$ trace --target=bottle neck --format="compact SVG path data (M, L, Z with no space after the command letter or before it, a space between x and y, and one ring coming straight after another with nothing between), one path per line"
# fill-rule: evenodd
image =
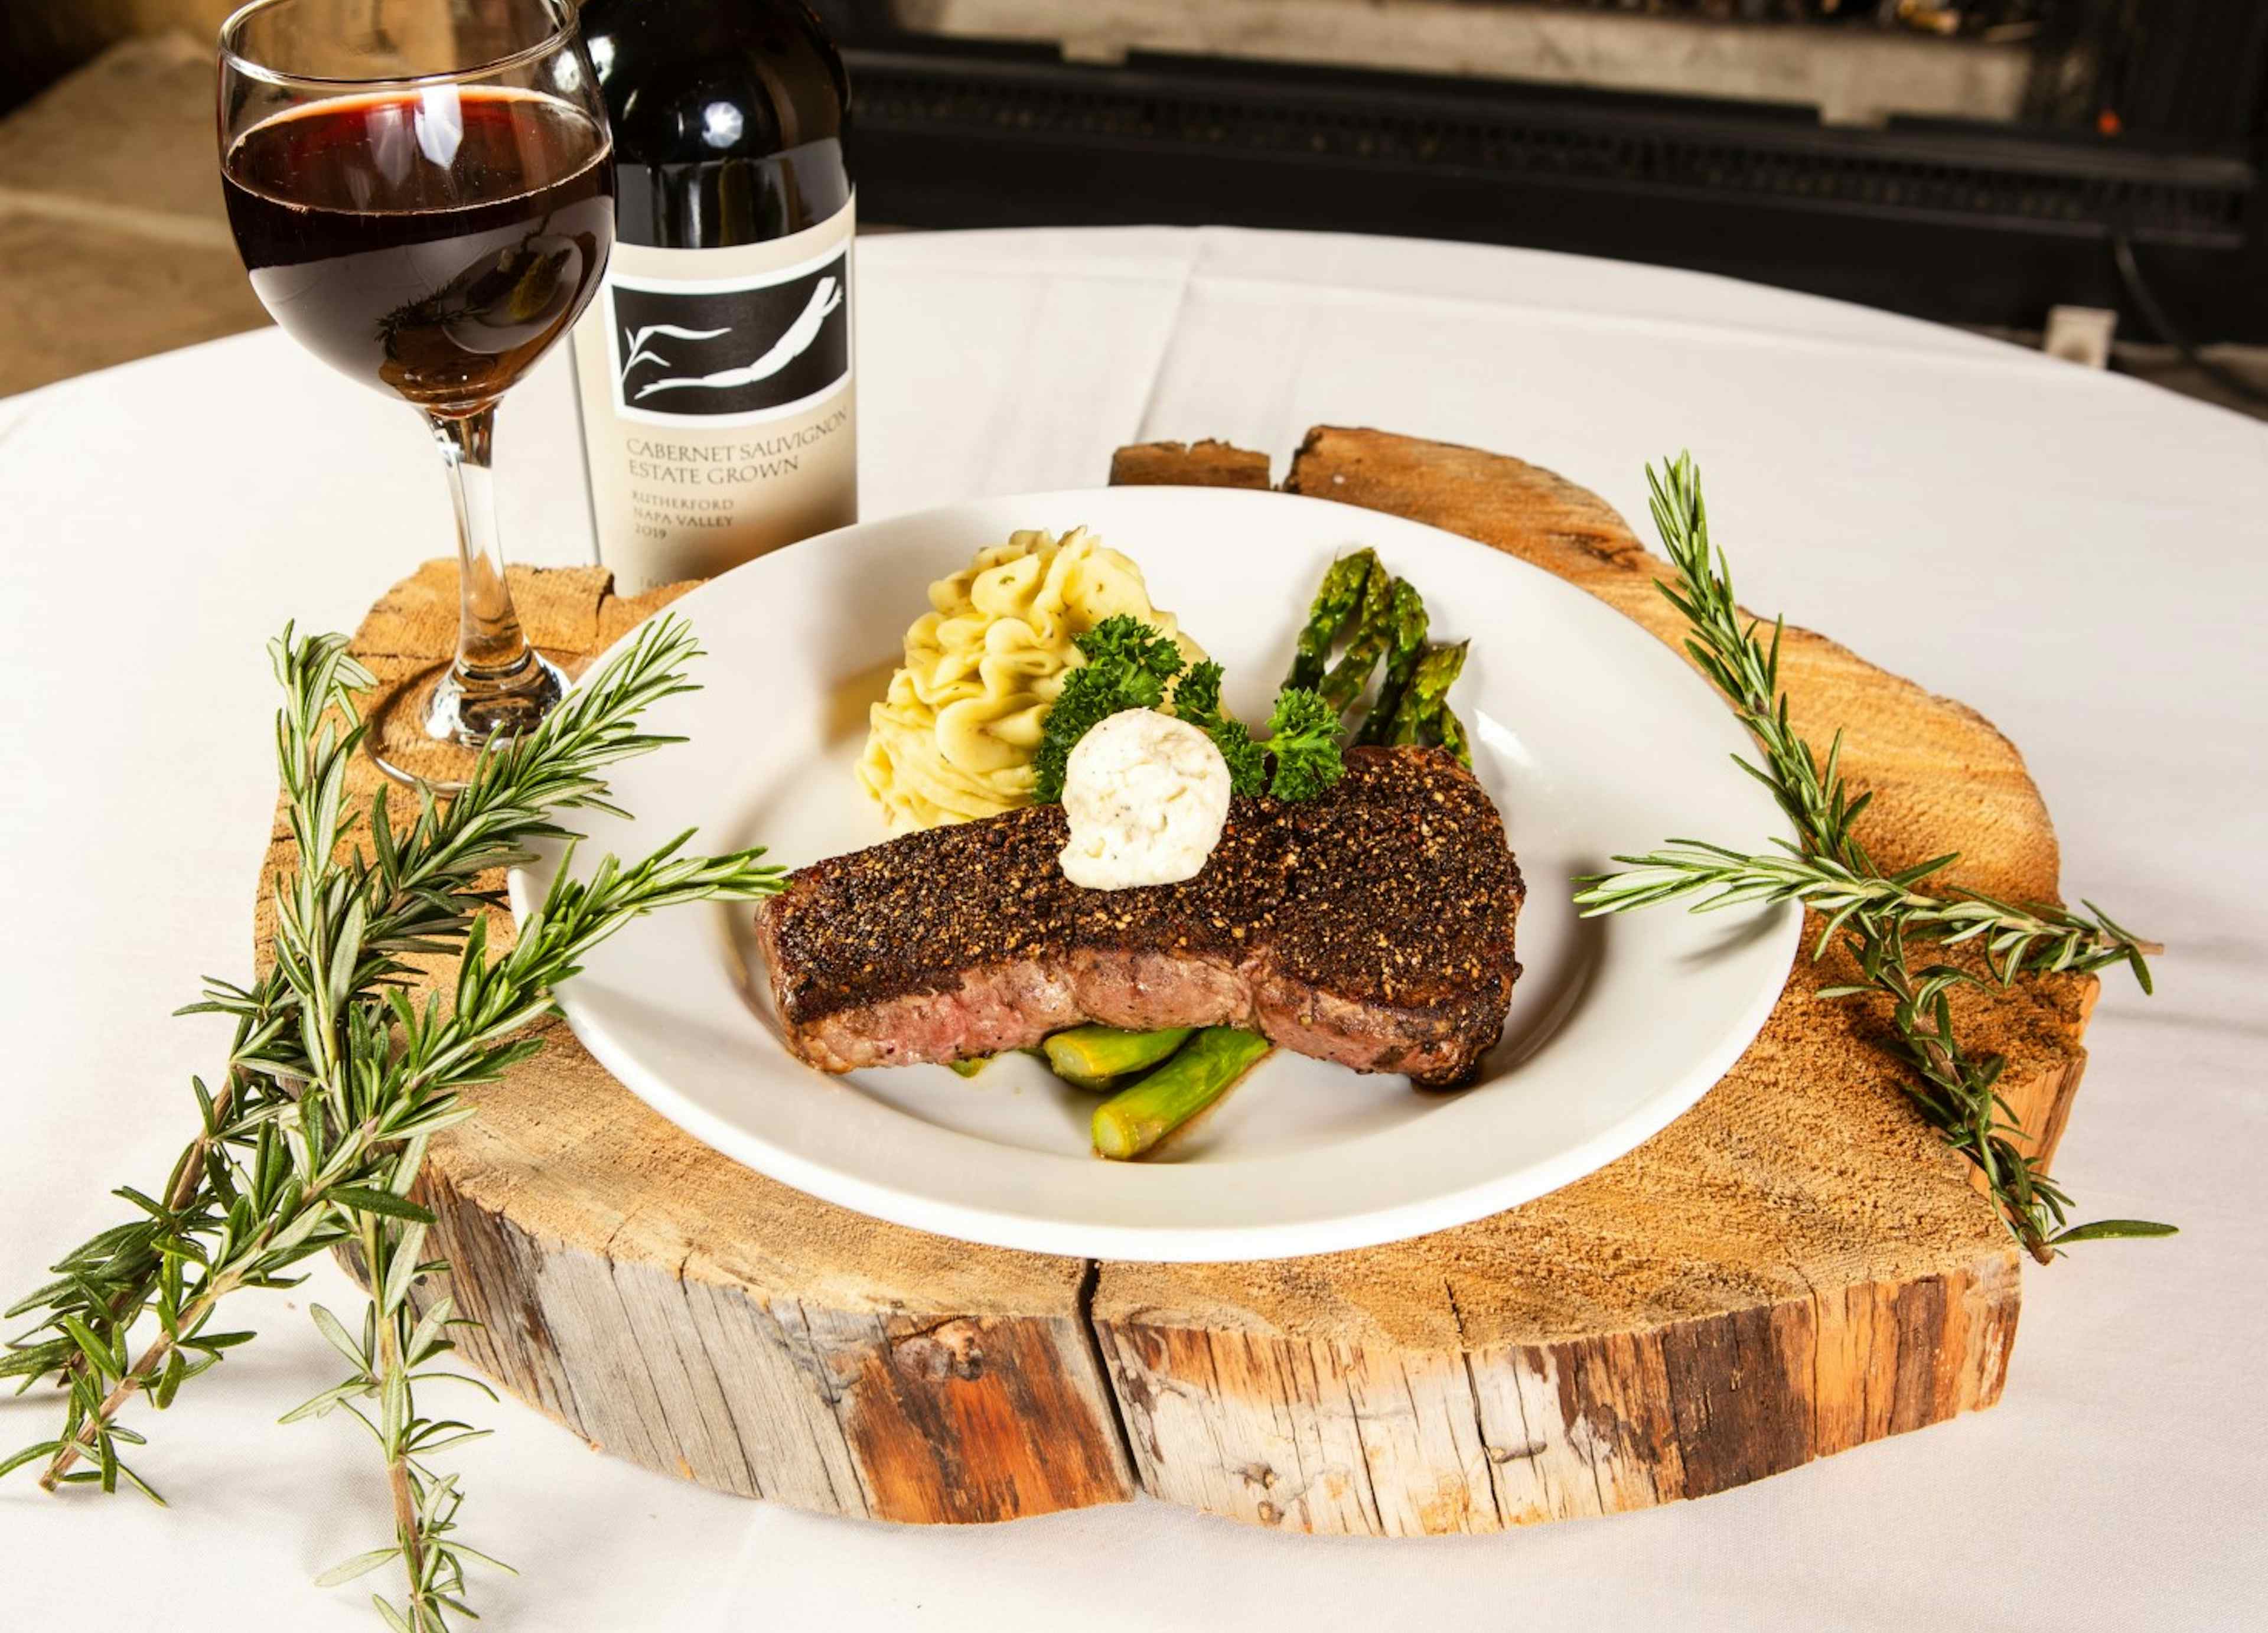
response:
M737 157L677 162L642 163L616 155L617 234L623 242L663 247L718 248L791 236L834 217L850 202L850 183L839 140L828 137L762 157Z

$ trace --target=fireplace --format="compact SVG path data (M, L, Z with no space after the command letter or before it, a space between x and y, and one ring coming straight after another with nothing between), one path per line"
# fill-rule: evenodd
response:
M2268 7L2250 0L820 0L857 76L863 213L915 225L1154 222L1319 227L1513 243L1709 269L1955 322L2035 329L2056 303L2119 307L2130 335L2164 326L2191 340L2268 340L2268 229L2259 187Z

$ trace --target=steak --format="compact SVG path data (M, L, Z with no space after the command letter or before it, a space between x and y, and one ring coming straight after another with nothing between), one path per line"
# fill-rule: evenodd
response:
M1035 1044L1052 1032L1091 1022L1137 1029L1231 1025L1256 1029L1283 1048L1366 1071L1399 1072L1426 1086L1461 1082L1500 1035L1515 977L1514 923L1525 890L1497 810L1475 778L1436 748L1351 748L1345 776L1314 802L1235 798L1218 849L1191 880L1103 893L1071 885L1057 860L1067 837L1064 810L1052 804L910 835L801 869L759 910L757 931L789 1048L825 1071L967 1058Z

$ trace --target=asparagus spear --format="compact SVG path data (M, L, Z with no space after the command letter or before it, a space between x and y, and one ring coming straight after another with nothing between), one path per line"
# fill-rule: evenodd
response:
M1323 675L1333 644L1362 602L1367 583L1381 573L1373 550L1365 548L1333 561L1322 578L1306 625L1299 635L1295 659L1284 684L1291 688L1314 688Z
M1364 589L1361 607L1345 652L1314 689L1342 716L1359 699L1377 664L1394 642L1393 612L1396 592L1403 581L1390 578L1381 570L1373 573Z
M1354 740L1366 745L1387 742L1396 707L1409 688L1426 644L1430 621L1421 595L1405 581L1397 579L1393 584L1389 617L1391 642L1386 671L1377 696Z
M1435 739L1439 745L1452 753L1461 764L1469 770L1472 767L1472 759L1469 739L1463 724L1444 700L1440 705Z
M1197 1032L1169 1060L1096 1107L1091 1126L1094 1150L1104 1158L1123 1160L1141 1155L1224 1092L1271 1048L1258 1033L1233 1027L1211 1027Z
M1462 670L1469 643L1429 645L1418 659L1409 687L1399 700L1386 740L1398 747L1440 740L1429 732L1436 714Z
M1113 1079L1153 1066L1173 1054L1190 1034L1189 1027L1141 1031L1088 1025L1057 1033L1044 1041L1045 1059L1057 1074L1079 1087L1098 1090L1107 1089Z
M1464 647L1462 644L1454 648L1443 649L1445 655L1423 697L1417 697L1408 715L1398 718L1394 740L1442 747L1469 770L1473 764L1466 726L1447 702L1447 693L1463 661ZM1418 691L1413 681L1413 695Z

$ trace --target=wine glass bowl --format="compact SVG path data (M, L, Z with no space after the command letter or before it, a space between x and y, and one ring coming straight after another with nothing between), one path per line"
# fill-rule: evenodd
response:
M462 581L460 640L455 661L397 696L373 719L372 750L393 773L446 786L460 783L483 744L527 730L564 690L564 678L527 644L511 599L495 526L490 461L496 403L566 333L595 292L613 243L615 179L603 101L566 0L252 0L221 29L218 124L224 186L232 231L256 293L279 324L305 348L353 379L400 398L424 414L452 477Z

